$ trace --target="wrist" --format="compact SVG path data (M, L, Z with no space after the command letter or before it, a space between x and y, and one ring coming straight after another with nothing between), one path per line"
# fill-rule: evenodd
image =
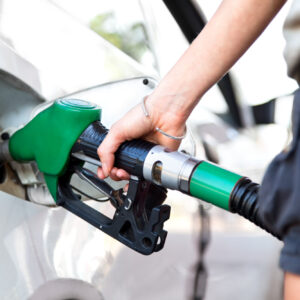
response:
M165 94L161 95L153 94L147 98L146 102L146 106L153 124L156 127L160 127L166 123L173 123L177 128L181 124L185 124L186 121L190 113L190 111L183 106L186 100L185 95L177 94Z
M182 139L186 132L186 128L185 125L188 114L183 113L179 110L177 110L176 99L174 100L173 96L166 96L162 98L155 96L153 94L142 100L144 101L141 104L143 112L146 118L149 122L151 130L160 132L160 133L168 136L169 135L173 137L178 137L178 141Z
M186 121L195 106L198 102L197 98L192 96L190 92L186 89L180 89L172 90L171 88L167 89L158 87L148 98L146 101L149 111L154 118L155 122L160 119L164 118L181 123Z

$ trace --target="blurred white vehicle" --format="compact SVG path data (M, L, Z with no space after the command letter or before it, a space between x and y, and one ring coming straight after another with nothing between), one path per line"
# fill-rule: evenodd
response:
M195 263L199 254L197 246L199 223L198 202L177 192L169 192L168 201L172 208L172 215L167 227L169 234L164 250L147 258L133 252L62 208L49 206L47 190L37 188L35 170L22 169L16 164L11 166L0 164L0 299L6 300L33 299L88 299L128 300L137 299L165 299L182 300L190 297ZM70 96L99 104L103 109L103 123L108 127L131 107L136 104L156 86L159 76L155 68L161 65L160 57L151 43L141 59L142 64L133 59L90 29L83 19L76 18L81 6L77 1L23 0L0 0L0 142L7 138L7 134L26 123L40 109L40 105L57 98ZM207 264L210 274L207 290L207 299L232 299L256 299L280 299L281 274L276 265L279 243L238 217L229 215L216 209L212 209L213 238ZM259 126L239 131L227 124L216 115L198 106L189 119L189 133L181 149L202 158L207 157L229 168L260 180L264 168L273 155L279 151L288 137L285 121L278 125ZM106 205L91 201L90 205L109 214L110 210ZM243 292L251 284L259 287L247 297ZM141 14L139 22L144 22L155 15ZM240 281L241 271L244 279L242 286L235 286L236 280ZM150 40L154 41L153 28L149 32ZM136 1L129 1L130 5L138 6ZM289 110L291 105L279 106ZM85 18L93 14L87 10ZM150 84L142 84L145 78ZM149 9L149 4L140 7Z

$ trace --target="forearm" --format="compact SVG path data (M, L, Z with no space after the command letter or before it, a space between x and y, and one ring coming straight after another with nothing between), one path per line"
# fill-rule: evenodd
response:
M123 170L112 169L114 161L114 153L123 141L141 137L172 149L177 149L179 145L178 141L167 137L159 133L156 127L173 136L180 136L184 134L186 120L202 95L215 83L220 79L261 33L283 5L285 0L224 0L213 17L192 44L149 97L146 102L146 107L149 114L146 118L140 106L135 107L113 126L97 151L104 167L99 169L98 177L103 178L110 174L113 178L127 179L129 174L118 174Z
M285 2L284 0L245 0L241 1L235 0L224 0L213 17L188 49L176 64L161 82L159 86L155 91L152 98L154 102L157 101L156 105L160 107L162 113L168 110L178 115L182 120L187 118L202 95L225 74L255 40L261 33L280 9ZM158 101L162 99L165 101Z

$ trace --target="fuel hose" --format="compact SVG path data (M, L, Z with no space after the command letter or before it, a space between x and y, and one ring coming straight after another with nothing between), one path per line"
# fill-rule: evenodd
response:
M236 213L242 216L273 235L280 239L280 237L269 228L264 223L259 214L259 205L257 200L258 196L259 185L253 182L248 178L229 171L219 166L206 161L201 161L183 153L176 151L171 151L166 148L144 140L127 141L120 146L115 155L115 166L124 170L133 175L150 181L156 184L170 189L177 190L231 212ZM72 152L80 152L95 159L98 159L97 149L109 131L98 121L89 125L85 131L80 136L73 147Z

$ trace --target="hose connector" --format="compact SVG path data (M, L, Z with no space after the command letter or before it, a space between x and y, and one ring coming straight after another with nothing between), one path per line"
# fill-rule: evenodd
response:
M259 188L259 184L252 182L248 177L242 177L237 183L232 191L230 196L229 207L231 212L236 213L244 217L269 233L281 240L281 237L277 234L265 224L264 220L260 217L259 213L258 192Z
M151 149L146 157L143 168L143 175L145 179L167 188L180 191L189 194L190 182L191 176L194 170L200 162L196 159L183 153L176 151L172 151L167 148L157 145Z

